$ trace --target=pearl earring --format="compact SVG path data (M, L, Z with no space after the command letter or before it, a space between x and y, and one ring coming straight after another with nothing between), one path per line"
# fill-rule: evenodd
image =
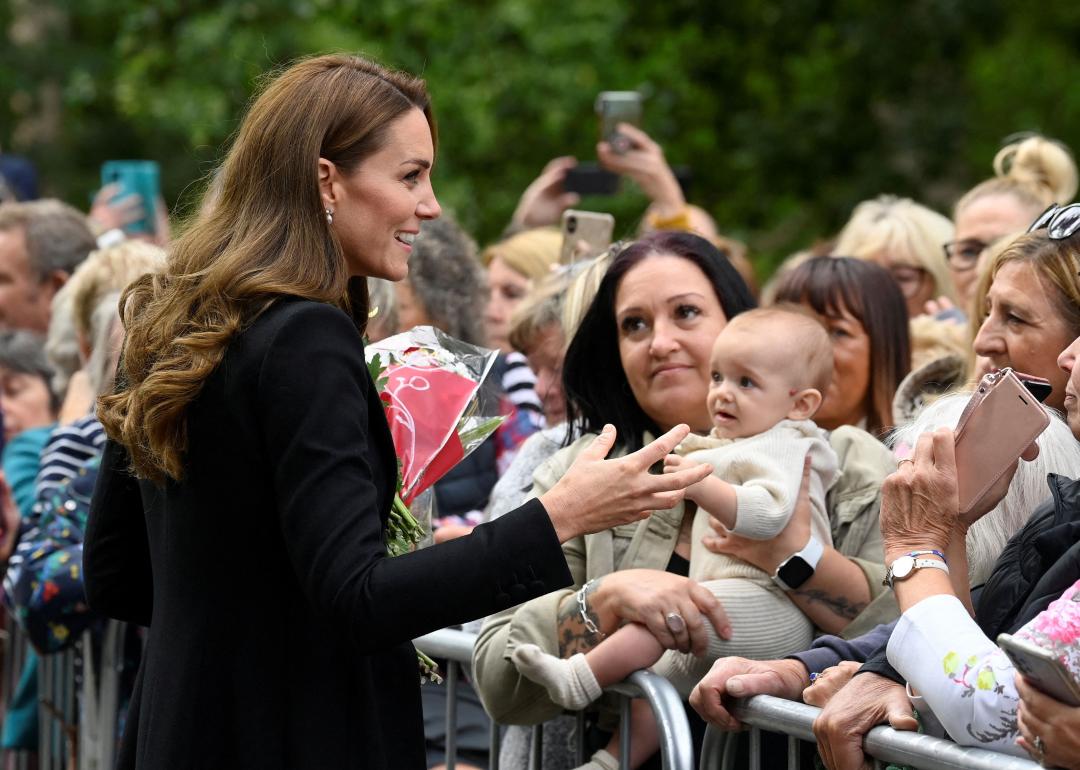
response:
M331 209L327 208L325 210L325 214L328 225L332 226L334 213Z

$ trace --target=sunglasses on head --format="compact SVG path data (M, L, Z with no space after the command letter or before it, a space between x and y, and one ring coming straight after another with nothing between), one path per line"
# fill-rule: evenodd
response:
M1026 232L1031 233L1046 228L1048 237L1052 240L1062 240L1070 237L1080 229L1080 204L1070 204L1062 207L1055 204L1051 204L1033 223Z

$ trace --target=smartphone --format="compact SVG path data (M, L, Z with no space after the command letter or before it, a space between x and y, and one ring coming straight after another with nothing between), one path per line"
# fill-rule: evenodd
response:
M1041 403L1043 404L1052 391L1052 386L1049 380L1040 377L1019 372L1014 372L1025 388Z
M153 234L156 229L156 212L157 202L160 196L160 169L157 162L145 160L109 160L102 165L101 178L102 185L117 184L121 188L117 200L136 194L141 198L143 217L125 226L124 230L130 234Z
M562 244L560 258L561 264L570 264L574 262L599 256L611 244L615 221L613 215L609 214L568 209L562 215Z
M579 163L578 165L567 170L563 182L563 192L573 192L582 195L613 195L617 192L619 184L619 176L593 163Z
M1076 681L1057 655L1027 640L1014 637L1004 633L997 636L997 642L1019 672L1040 691L1070 706L1080 707L1080 684Z
M609 143L614 151L619 154L625 153L631 146L628 138L619 133L617 127L619 123L628 123L636 126L640 125L642 110L642 97L637 91L605 91L598 94L595 103L595 110L600 122L600 135L602 140Z
M1007 368L985 375L962 413L954 435L960 518L970 525L973 511L986 493L1019 458L1021 454L1049 425L1049 415L1012 369Z

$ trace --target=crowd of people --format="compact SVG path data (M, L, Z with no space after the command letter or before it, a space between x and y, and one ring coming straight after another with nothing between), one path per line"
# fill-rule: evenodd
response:
M527 767L529 726L544 721L543 768L575 768L575 742L588 745L587 770L619 768L617 713L603 689L644 666L668 678L684 698L698 739L708 724L736 733L733 699L764 693L823 707L814 727L820 757L831 770L863 767L862 736L882 722L1065 768L1080 768L1080 708L1047 695L1019 674L995 641L1004 632L1059 651L1075 678L1080 669L1080 217L1077 166L1068 147L1038 134L1012 140L987 165L994 173L957 200L951 219L914 200L885 195L856 204L845 226L787 259L760 289L748 250L685 196L659 145L639 127L620 124L621 145L597 144L598 164L633 181L651 201L638 222L618 222L617 240L599 257L563 263L560 216L581 201L563 185L575 158L554 158L523 193L502 237L481 247L439 205L431 186L435 125L423 82L355 56L305 59L269 82L249 110L197 213L173 234L165 218L134 229L140 201L105 188L88 213L36 195L37 185L0 184L0 410L3 420L0 551L5 606L34 646L3 716L3 749L31 752L38 746L37 658L65 650L112 618L129 621L120 713L120 767L435 767L444 762L446 689L416 684L412 637L470 620L479 636L467 682L459 689L458 767L486 768L488 720L507 725L500 766ZM389 559L383 542L397 463L361 346L424 324L499 353L490 375L505 419L492 436L434 486L430 539L412 553ZM1008 368L1047 380L1050 426L983 498L974 517L960 518L952 433L981 377ZM630 767L657 767L654 720L647 703L633 702ZM788 743L778 739L764 748L779 763ZM587 710L584 735L565 710Z

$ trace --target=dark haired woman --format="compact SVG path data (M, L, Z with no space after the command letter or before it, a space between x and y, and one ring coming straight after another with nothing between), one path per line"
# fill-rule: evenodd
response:
M780 278L775 289L775 301L803 304L820 317L833 339L834 373L833 382L815 419L820 426L830 430L845 425L854 425L880 437L893 427L892 404L898 386L910 368L910 346L906 305L903 295L887 271L873 263L849 257L818 257L801 264Z
M86 537L84 568L89 602L97 612L151 626L118 765L124 768L424 768L417 660L409 640L421 634L512 605L570 583L559 542L642 517L641 511L673 504L701 473L668 482L645 471L685 434L685 426L626 460L601 461L616 437L611 429L587 451L559 488L455 542L387 559L385 526L395 488L396 462L382 407L367 372L361 336L367 313L365 277L402 280L419 223L441 214L430 182L436 132L423 82L356 57L326 56L299 61L272 81L253 104L221 169L217 200L174 245L164 274L135 282L120 300L127 335L118 392L101 400L100 416L109 435Z

